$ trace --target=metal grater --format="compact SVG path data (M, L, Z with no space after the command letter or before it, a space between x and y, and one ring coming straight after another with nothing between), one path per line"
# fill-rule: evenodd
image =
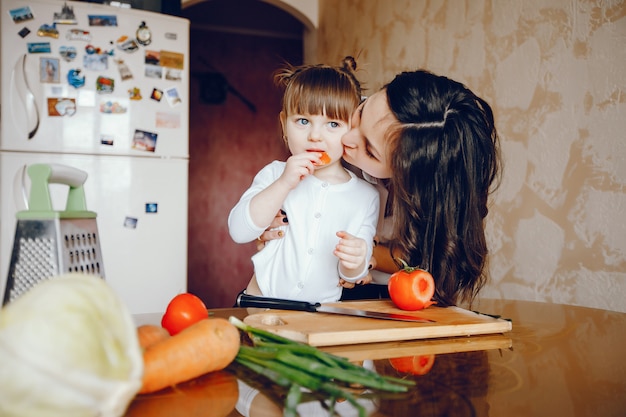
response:
M95 213L85 210L85 200L83 184L87 177L86 173L67 166L51 164L36 164L27 168L32 182L28 210L18 212L15 238L3 304L13 301L40 282L61 274L75 272L98 275L104 278L104 273ZM70 185L66 211L53 211L48 186L49 182Z

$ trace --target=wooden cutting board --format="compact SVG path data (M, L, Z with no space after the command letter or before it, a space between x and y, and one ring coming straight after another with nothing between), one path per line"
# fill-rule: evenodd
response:
M444 308L433 306L420 311L410 312L397 309L390 300L369 300L367 301L353 301L327 304L333 306L381 312L413 315L435 321L427 323L409 322L355 317L333 314L278 310L269 310L249 309L250 314L243 321L249 325L267 330L291 339L314 346L328 346L423 339L501 333L512 330L512 322L456 307Z

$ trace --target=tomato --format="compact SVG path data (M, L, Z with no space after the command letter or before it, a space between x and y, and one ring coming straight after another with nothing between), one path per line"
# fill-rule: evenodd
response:
M407 373L415 375L424 375L429 372L433 365L435 360L435 354L428 354L426 355L420 355L394 358L388 359L393 368L402 373Z
M205 305L201 299L194 295L189 293L182 293L175 296L169 303L161 321L161 326L165 328L172 336L178 333L187 327L203 319L208 318L208 311Z
M431 274L427 271L418 268L406 267L392 274L388 282L388 286L390 297L394 304L400 309L411 311L420 310L434 304L431 300L434 294L435 288L434 280Z

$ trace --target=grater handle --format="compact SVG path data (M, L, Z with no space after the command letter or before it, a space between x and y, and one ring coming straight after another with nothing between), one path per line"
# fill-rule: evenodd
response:
M49 189L49 184L52 183L68 185L70 187L67 198L66 211L86 211L86 202L83 185L87 178L87 173L81 170L65 165L49 163L51 164L33 164L28 167L28 174L31 180L31 187L29 201L29 211L53 211L52 202Z

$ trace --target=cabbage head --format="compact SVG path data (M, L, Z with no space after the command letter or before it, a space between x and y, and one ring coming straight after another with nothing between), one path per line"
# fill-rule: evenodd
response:
M131 314L115 293L102 278L92 275L68 274L45 280L0 310L0 416L14 417L120 417L142 385L143 362L135 326Z

